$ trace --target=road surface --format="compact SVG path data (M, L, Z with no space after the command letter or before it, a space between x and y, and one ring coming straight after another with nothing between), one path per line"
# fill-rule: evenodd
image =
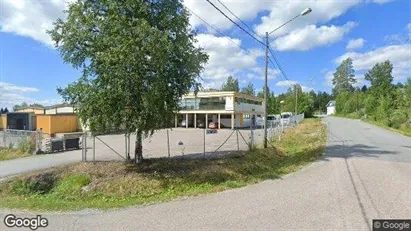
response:
M323 158L300 171L277 180L268 180L258 184L225 192L178 200L160 204L122 209L105 212L87 211L60 214L52 213L42 213L50 222L48 229L53 230L221 230L250 230L260 229L269 230L302 229L320 230L327 229L350 230L371 230L371 220L378 218L411 218L411 139L359 121L329 117L325 119L329 130L326 153ZM30 216L38 213L22 213L13 211L21 216ZM0 218L12 211L4 211L0 211ZM5 227L0 224L0 231Z

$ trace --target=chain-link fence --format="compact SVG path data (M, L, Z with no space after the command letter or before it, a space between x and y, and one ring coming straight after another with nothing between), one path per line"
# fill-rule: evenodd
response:
M0 131L0 147L9 148L17 148L21 147L26 148L30 146L32 146L33 149L37 150L41 149L42 145L42 135L41 131L31 131L21 130L5 129L7 130Z
M264 128L226 129L206 129L184 128L171 128L158 130L151 136L143 138L143 158L179 157L190 158L207 158L221 156L237 152L246 151L263 143L264 139ZM83 159L85 161L127 160L134 157L134 153L136 134L112 134L93 136L85 134L82 139ZM267 128L267 139L280 139L281 134L284 130L297 124L304 118L304 115L291 116L288 123L281 120L269 122Z

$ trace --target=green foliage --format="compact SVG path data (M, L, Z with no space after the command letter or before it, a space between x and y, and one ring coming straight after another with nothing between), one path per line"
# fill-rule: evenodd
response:
M25 139L24 139L19 143L18 147L18 150L23 153L31 154L32 153L35 151L36 146L33 140L29 138Z
M376 124L393 128L398 129L405 134L409 134L408 131L411 131L411 78L407 79L404 84L402 83L392 84L393 76L391 74L393 67L389 60L384 62L375 64L365 75L365 79L369 81L371 86L368 89L366 85L352 93L344 92L340 93L336 98L336 109L338 114L351 118L367 118L368 121L375 122Z
M254 86L250 81L245 87L241 89L241 92L246 94L254 96L255 94L255 90Z
M99 1L85 0L72 2L68 8L66 19L58 19L54 24L54 28L48 32L65 62L70 64L75 68L81 70L82 75L77 81L58 91L66 101L78 106L78 113L80 121L85 121L92 132L105 132L114 128L125 128L127 133L138 131L148 134L156 129L167 125L178 109L179 98L191 90L195 91L199 88L198 77L208 57L201 48L195 47L195 32L191 28L189 22L189 14L181 2L177 0L165 1L153 1L115 0Z
M55 185L56 179L55 175L51 172L47 172L47 173L40 174L21 179L14 181L15 182L11 185L12 187L12 191L17 194L19 195L40 194L45 194L51 191Z
M68 175L58 182L53 190L53 193L58 196L67 199L73 199L77 196L82 193L82 187L88 185L91 181L90 177L84 174L74 174L72 175Z
M390 103L388 98L383 96L379 98L378 104L379 104L377 108L376 107L375 116L376 120L382 121L386 123L388 123L390 112Z
M233 77L234 76L229 76L226 81L227 82L224 82L221 88L222 91L234 91L239 92L239 84L238 79Z
M333 92L333 96L337 96L343 92L350 92L354 91L353 84L356 83L353 66L351 58L346 58L348 59L343 60L341 64L338 66L336 71L333 75L332 84L334 85Z
M370 92L376 97L384 96L388 96L392 94L393 86L392 82L393 80L392 72L393 66L390 61L387 60L386 62L380 63L375 64L372 69L368 71L365 75L365 79L371 82Z

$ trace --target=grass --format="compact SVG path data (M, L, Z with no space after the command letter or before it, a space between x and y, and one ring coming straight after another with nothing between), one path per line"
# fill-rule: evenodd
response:
M389 126L386 124L382 122L373 120L371 119L364 119L354 113L346 115L344 115L338 114L333 116L351 119L360 119L363 121L376 126L381 127L390 131L391 131L407 136L411 137L411 127L403 125L401 125L401 127L397 129Z
M111 162L81 163L44 170L18 176L0 184L0 206L10 208L21 208L35 210L51 210L55 211L68 210L77 210L87 208L105 209L166 201L185 196L193 196L201 194L217 192L260 182L267 179L275 179L281 176L298 170L315 160L324 153L326 136L325 127L319 119L306 119L298 126L285 132L281 142L273 141L268 149L256 149L245 153L218 159L151 159L138 166L121 162Z
M15 159L24 157L31 156L31 154L24 152L21 151L17 149L5 148L1 148L0 146L0 161Z
M372 120L368 119L363 119L362 121L378 126L394 132L396 132L403 135L411 137L411 127L407 126L402 126L398 129L390 127L384 123L382 122Z

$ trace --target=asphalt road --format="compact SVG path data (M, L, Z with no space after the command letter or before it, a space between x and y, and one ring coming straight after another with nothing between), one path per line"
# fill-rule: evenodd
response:
M254 230L259 229L268 230L301 229L322 230L326 229L351 230L371 230L371 220L379 218L411 218L411 139L359 121L330 117L325 119L329 130L326 154L323 158L300 171L277 180L268 180L259 184L215 194L177 200L171 202L141 207L135 207L104 212L88 211L61 214L53 213L42 213L49 221L49 230L211 230ZM1 218L12 212L25 217L38 214L3 210L0 214ZM0 231L6 227L0 223Z

